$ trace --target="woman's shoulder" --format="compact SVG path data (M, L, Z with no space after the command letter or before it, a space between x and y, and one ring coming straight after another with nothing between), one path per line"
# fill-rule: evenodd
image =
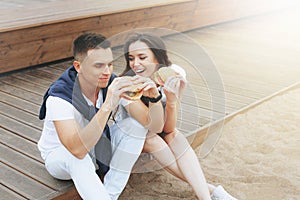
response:
M171 68L178 73L183 77L186 78L186 72L183 68L178 65L174 64L173 64L169 67Z

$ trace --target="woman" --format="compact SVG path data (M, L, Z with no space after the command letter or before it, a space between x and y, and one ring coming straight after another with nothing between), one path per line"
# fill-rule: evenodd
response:
M179 75L168 78L165 82L163 87L159 87L159 90L162 94L162 100L165 112L165 120L162 132L158 134L149 130L144 147L144 152L151 153L154 157L167 171L191 185L196 194L199 199L235 199L224 190L222 186L216 187L207 183L202 171L200 164L196 155L183 134L179 132L176 128L178 105L180 102L181 95L185 87L186 82L185 78L186 74L184 70L180 67L171 63L168 57L164 42L157 36L147 33L138 33L131 36L124 45L124 49L126 62L126 68L121 75L133 74L137 75L136 82L140 82L142 79L141 77L153 79L153 74L161 67L169 67L176 71ZM142 114L137 115L136 109L129 109L132 102L126 100L121 103L132 117L138 119ZM156 95L158 97L150 99L150 103L154 101L159 101L161 97ZM149 98L142 98L145 105L148 106Z

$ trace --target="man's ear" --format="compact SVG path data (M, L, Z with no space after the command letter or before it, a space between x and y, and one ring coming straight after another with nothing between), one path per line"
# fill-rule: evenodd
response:
M80 73L81 66L79 61L75 60L74 62L73 60L73 65L75 69L77 72L78 73Z

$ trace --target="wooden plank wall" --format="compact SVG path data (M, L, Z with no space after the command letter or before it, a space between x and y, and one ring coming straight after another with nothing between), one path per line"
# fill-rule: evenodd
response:
M178 31L185 31L205 26L237 19L243 17L254 15L282 8L294 3L294 0L260 0L247 1L229 0L187 0L157 1L151 5L145 1L140 1L139 6L136 7L137 1L129 2L123 2L122 6L104 1L99 13L92 13L92 8L79 10L83 16L70 16L72 7L67 4L57 3L57 7L50 10L57 10L57 14L53 11L52 15L43 10L38 6L32 10L37 17L29 17L22 19L17 20L12 20L13 26L8 23L9 13L2 11L1 17L5 15L3 20L0 19L0 73L7 72L49 62L72 57L71 51L73 39L83 32L99 32L109 37L120 32L142 27L156 27L172 29ZM38 15L43 15L42 11L46 12L45 23ZM22 24L23 21L28 23L28 18L30 19L32 24ZM50 17L46 15L53 16L53 22ZM58 19L58 16L67 18ZM108 12L110 8L115 8ZM149 7L142 6L142 4L146 5ZM68 9L64 9L67 5Z
M195 6L197 2L195 1L188 1L188 2L145 8L134 10L130 10L119 13L120 12L111 13L102 15L102 12L97 16L86 17L79 19L69 20L56 23L48 24L16 30L12 30L0 33L1 57L2 63L1 61L0 72L5 72L25 67L39 64L61 59L67 58L72 56L71 52L72 42L78 35L84 32L99 32L107 36L110 36L126 30L144 26L156 27L167 26L172 23L177 23L174 20L176 15L182 16L190 12Z

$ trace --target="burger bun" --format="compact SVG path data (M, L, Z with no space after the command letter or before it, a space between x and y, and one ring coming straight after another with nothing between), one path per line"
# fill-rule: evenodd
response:
M159 85L163 86L165 82L169 77L176 76L177 74L172 68L168 67L160 67L162 68L158 68L160 69L154 73L153 77L155 82Z
M129 86L129 90L123 93L123 97L130 100L136 100L140 99L143 93L141 86L142 84L140 83L138 84L133 84ZM129 76L128 78L130 78Z

